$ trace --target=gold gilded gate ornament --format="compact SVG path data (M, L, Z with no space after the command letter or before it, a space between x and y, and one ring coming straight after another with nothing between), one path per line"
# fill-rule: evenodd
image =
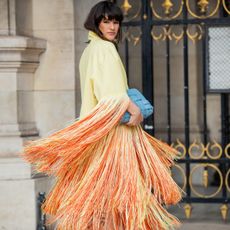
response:
M205 152L208 158L209 157L211 159L217 159L221 158L223 151L221 145L219 144L214 140L213 143L208 142L205 147L203 143L198 143L195 139L194 141L190 146L188 151L189 155L192 159L200 159L205 157ZM216 156L212 155L212 152L210 152L215 150L215 149L217 150L217 154ZM194 155L193 152L199 153L199 152L201 153L197 156Z
M169 40L172 40L172 31L171 33L172 27L166 26L163 27L160 27L163 29L163 33L161 33L158 35L154 34L153 29L151 30L151 34L154 40L159 41L159 40L163 40L163 41L168 37Z
M124 20L125 22L129 22L133 20L139 18L137 17L141 15L142 6L142 2L143 1L139 0L138 6L136 11L136 7L133 7L128 0L124 0L122 5L120 5L121 8L123 12L124 17L125 16ZM130 11L132 8L132 14L134 15L131 15Z
M230 154L228 152L230 148L230 143L228 143L225 148L224 152L225 152L226 157L230 159Z
M220 8L221 2L223 6L223 7L228 14L230 14L230 10L227 6L226 4L226 0L196 0L198 1L190 0L180 0L176 1L168 0L162 0L163 4L159 5L154 4L158 1L151 0L150 2L150 6L152 11L153 16L154 16L158 19L173 19L177 18L182 15L180 14L182 13L184 4L187 9L188 12L192 17L200 19L210 18L216 14ZM160 9L162 11L163 9L163 13L159 13ZM176 10L175 5L178 5ZM174 4L174 2L176 2L179 4ZM192 6L194 6L194 10L193 11ZM197 12L197 8L199 9Z
M181 158L179 159L185 158L186 152L186 148L184 144L182 144L182 142L178 139L177 138L176 143L172 143L171 146L177 150L180 154L179 158Z
M226 221L228 212L228 208L227 204L223 204L220 208L221 214L224 221L225 219Z
M165 0L162 5L162 7L166 8L165 9L165 14L168 15L169 15L173 5L171 1L169 0Z
M199 40L201 40L203 33L203 31L201 25L195 24L194 24L187 28L186 32L189 39L194 43ZM198 30L194 33L193 34L190 30L191 27L192 29L192 26L196 26Z
M173 167L174 168L178 171L179 171L179 174L181 174L182 180L183 182L181 186L182 190L185 191L187 182L187 178L185 174L185 170L178 164L174 164ZM178 174L177 175L178 177Z
M205 146L202 142L198 142L195 138L193 142L189 147L188 150L188 154L191 159L211 159L216 160L214 159L219 159L222 157L223 151L222 146L214 140L210 142L208 142ZM170 145L181 153L179 157L181 159L185 157L187 151L185 145L178 139L176 139L176 142ZM230 142L225 148L225 155L230 147ZM213 155L214 150L216 153L216 155ZM194 152L198 154L194 155ZM227 155L225 156L230 157L229 155Z
M122 42L126 41L125 40L126 38L128 42L132 42L135 47L138 43L139 43L141 39L142 33L139 27L138 31L138 35L135 36L134 34L130 32L130 28L126 28L128 29L124 32L123 31Z
M200 11L201 15L199 15L193 11L192 10L190 4L191 1L190 0L186 0L186 7L190 15L191 15L196 18L202 19L207 18L209 18L215 15L219 9L221 1L222 0L216 0L216 5L215 5L213 10L208 14L207 13L207 9L210 7L208 7L211 1L209 0L202 0L198 1L198 3L197 4L200 9Z
M156 18L160 19L164 19L164 18L166 15L167 19L174 19L178 17L181 13L183 9L184 1L185 0L181 0L180 3L179 9L173 14L172 15L174 4L173 5L172 1L168 0L164 0L164 1L161 6L162 6L164 10L164 14L166 14L163 16L162 16L158 13L157 12L156 8L157 8L154 4L154 0L152 0L150 1L150 5L152 12L152 13Z
M162 31L160 33L156 34L156 32L154 32L155 27L152 28L151 33L152 38L156 41L165 41L166 37L167 38L170 40L175 40L176 44L183 38L184 34L184 30L185 29L181 28L181 31L177 33L173 31L174 28L178 28L178 26L170 26L166 25L166 26L159 27L157 28L161 28ZM203 32L201 25L195 24L191 25L188 25L187 30L186 28L186 33L189 39L194 43L202 38ZM194 27L198 29L196 31L192 33L191 28Z
M197 4L199 6L200 10L201 13L205 13L209 4L209 1L207 0L199 0Z
M124 0L124 2L121 6L121 10L122 9L125 16L128 15L128 12L132 7L129 2L128 0Z
M198 164L193 167L190 173L189 182L189 184L193 193L199 197L204 198L209 198L214 197L221 191L223 184L223 176L220 170L216 165L207 163L201 163L203 164ZM195 171L199 168L205 168L206 171L208 167L212 168L213 169L218 173L220 180L220 184L215 192L212 193L208 195L206 194L202 194L195 189L193 184L192 182L192 178ZM204 184L205 185L206 181Z
M230 186L229 181L230 177L229 179L230 175L230 168L229 168L226 174L225 179L225 184L228 191L230 192Z

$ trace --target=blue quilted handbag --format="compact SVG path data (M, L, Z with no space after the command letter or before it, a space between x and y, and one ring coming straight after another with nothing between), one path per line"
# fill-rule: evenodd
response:
M146 118L150 116L153 112L153 107L150 103L143 95L141 92L134 88L127 90L127 93L131 100L139 107L144 118ZM121 120L121 123L127 123L129 120L131 115L130 114L128 111L126 111Z

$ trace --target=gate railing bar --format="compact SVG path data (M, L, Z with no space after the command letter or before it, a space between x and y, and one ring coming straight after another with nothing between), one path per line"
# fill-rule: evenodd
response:
M203 77L202 75L203 83L202 81L203 87L203 99L202 97L203 103L203 140L205 147L207 144L207 103L206 98L207 100L206 89L206 77L208 66L205 65L209 63L206 61L206 57L208 53L207 50L206 45L207 40L206 40L208 36L207 29L206 25L204 23L203 26L204 32L206 36L202 36L201 44L202 46L202 60L203 66L202 73ZM208 167L204 167L204 170L208 171Z
M168 140L168 144L171 144L172 140L171 142L171 98L170 81L170 43L168 35L166 38L166 62L167 86L167 118L168 122L167 128ZM167 28L168 30L168 27Z
M182 201L180 202L185 203L230 203L230 198L224 199L226 198L220 197L222 198L206 198L190 197L184 197Z
M186 32L187 28L187 26L185 25L183 25L184 34L183 39L183 62L184 70L183 68L184 82L184 122L185 142L185 146L188 151L189 148L190 142L190 138L189 113L189 68L188 49L188 37ZM189 178L190 176L190 162L186 162L185 171L186 169L186 178ZM189 198L191 195L191 189L189 183L187 183L186 186L186 193ZM183 15L183 19L186 20L187 20L187 10L185 6L184 5ZM186 152L186 159L190 158L187 150Z
M152 25L151 27L152 14L149 7L147 7L148 1L149 0L144 0L142 6L142 17L141 21L142 37L141 43L142 53L142 85L143 93L150 102L150 103L154 105L154 97L153 90L154 86L153 75L153 42L151 36L150 37L151 33ZM147 132L152 135L154 135L154 117L153 115L145 120L144 121L144 127Z
M151 25L182 25L195 24L199 24L203 23L213 25L211 24L224 25L229 25L230 19L230 18L210 18L206 19L188 19L166 20L162 21L152 20Z
M208 67L207 54L208 56L207 48L206 44L207 44L209 38L208 37L207 32L207 28L205 24L203 26L204 34L205 32L206 36L202 36L202 57L203 69L202 74L203 82L203 99L202 97L203 103L203 140L205 147L207 144L208 139L207 137L208 133L207 126L207 103L206 86L206 79Z
M228 94L221 94L221 132L222 146L224 147L228 144L229 140L228 138L227 131L229 128L227 125L228 121L229 111L229 106ZM227 171L227 165L228 164L224 163L220 165L221 169L221 171L223 174L223 179L225 182L225 179ZM225 184L223 184L223 188L222 192L223 198L224 196L227 200L227 189ZM223 158L225 153L223 151Z
M193 158L179 159L176 161L179 163L188 163L186 162L195 163L230 163L230 159L228 158L226 158L222 157L224 158L212 159L191 159Z
M38 217L38 219L37 230L45 230L47 229L45 225L46 220L46 216L43 212L42 214L42 210L41 207L45 200L45 192L39 192L37 200Z
M230 21L230 18L208 18L206 19L182 19L164 20L154 20L150 21L151 26L164 25L180 25L197 24L205 23L209 25L215 24L218 25L229 25ZM132 21L128 22L123 22L122 24L125 26L133 26L131 27L141 26L141 21Z

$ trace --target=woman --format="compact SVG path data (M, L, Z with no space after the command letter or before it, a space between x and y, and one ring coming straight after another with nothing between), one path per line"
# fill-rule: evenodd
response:
M179 221L164 209L162 205L177 204L181 198L181 191L170 175L170 167L177 154L175 150L144 132L139 124L143 119L139 109L129 98L126 93L128 88L125 71L115 46L120 37L120 27L123 17L120 8L108 1L104 1L95 5L91 10L85 23L85 28L89 30L89 43L83 53L80 62L80 71L82 102L80 120L46 138L33 142L25 148L23 155L26 160L35 165L38 171L56 176L57 181L47 198L43 206L44 212L52 215L50 222L57 221L57 229L74 230L92 229L97 230L140 230L170 229L179 225ZM130 111L131 117L127 124L121 124L120 120L126 111Z

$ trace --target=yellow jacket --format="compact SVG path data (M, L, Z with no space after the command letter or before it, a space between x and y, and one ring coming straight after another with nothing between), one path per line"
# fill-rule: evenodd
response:
M81 94L82 102L80 114L80 118L81 118L88 114L97 104L101 99L105 97L116 96L124 96L126 93L128 88L127 81L126 73L123 65L119 55L113 43L106 41L102 39L96 34L94 32L90 31L88 35L90 42L84 51L81 57L79 66L80 72Z

